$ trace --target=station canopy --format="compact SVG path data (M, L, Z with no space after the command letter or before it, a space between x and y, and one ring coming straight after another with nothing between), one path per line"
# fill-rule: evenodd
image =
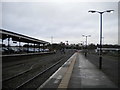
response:
M9 31L8 30L0 29L0 39L4 40L8 38L12 38L13 41L23 42L28 43L43 44L48 44L50 43L42 40L37 39L27 36L20 34Z

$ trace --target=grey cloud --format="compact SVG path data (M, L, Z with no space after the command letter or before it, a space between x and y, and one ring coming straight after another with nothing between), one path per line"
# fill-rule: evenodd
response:
M97 14L91 14L87 11L91 9L98 10L114 9L115 13L108 15L109 14L105 14L103 20L104 18L104 34L109 36L109 35L114 32L111 29L108 33L109 28L116 29L117 25L117 14L118 16L117 9L117 3L111 2L113 3L85 3L46 3L48 2L44 3L24 3L26 2L18 3L13 2L9 3L3 3L3 13L2 11L3 17L3 28L13 31L39 38L39 39L43 38L41 39L49 40L50 36L56 37L56 41L61 39L62 40L71 39L71 42L74 41L77 43L81 40L85 40L80 36L83 34L91 34L92 36L90 40L92 41L90 42L98 43L99 35L99 15ZM113 36L114 36L118 33L116 32L115 31ZM113 37L113 41L117 37ZM112 43L109 39L110 42L107 43ZM80 38L80 40L77 39Z

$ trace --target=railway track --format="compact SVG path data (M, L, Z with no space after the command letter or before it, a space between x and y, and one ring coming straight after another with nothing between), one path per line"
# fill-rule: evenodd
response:
M37 64L33 64L30 68L26 70L15 75L11 77L7 78L1 81L4 82L10 80L23 74L28 72L33 69L33 67Z
M6 67L3 67L3 74L1 75L3 75L2 79L3 77L2 81L6 81L13 78L23 74L24 73L28 72L33 69L33 67L40 63L42 63L42 65L47 61L43 60L47 57L41 57L39 58L41 59L37 58L33 60L31 58L28 62L28 60L24 60L21 62L13 62L13 65L11 62L11 65ZM49 56L50 55L46 56L49 57Z
M37 75L30 79L20 85L15 88L18 89L19 89L23 87L27 84L31 82L33 82L31 81L35 79L46 72L55 66L59 64L62 60L61 58L60 60L46 69L39 73Z
M42 75L46 72L54 67L60 63L63 59L63 57L59 58L59 61L58 61L47 68L41 72L38 73L32 77L28 79L27 79L21 83L20 82L17 86L16 84L13 89L15 89L13 90L19 89L23 87L27 84L31 82L38 77ZM6 79L2 81L3 85L3 90L6 88L6 84L9 83L16 82L18 78L19 78L23 79L21 78L28 75L31 73L32 73L32 69L35 65L35 64L31 66L32 67L27 70L13 76ZM9 86L8 86L7 88L13 88ZM40 67L39 66L39 68L40 68ZM18 80L18 82L19 82L19 81Z

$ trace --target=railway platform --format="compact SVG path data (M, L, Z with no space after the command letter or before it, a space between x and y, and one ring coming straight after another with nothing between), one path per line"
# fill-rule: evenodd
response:
M40 90L48 88L57 88L55 89L64 88L117 88L117 87L105 74L94 65L88 60L79 52L77 52L69 58L53 75L36 90Z

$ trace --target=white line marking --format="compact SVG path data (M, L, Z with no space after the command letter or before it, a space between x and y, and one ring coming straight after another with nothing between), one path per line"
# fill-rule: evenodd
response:
M60 75L59 75L54 82L55 84L59 82L60 80L61 78L62 80L62 76Z
M67 65L67 61L68 63L74 56L75 54L76 56L76 53L72 55L60 68L51 76L49 76L51 77L47 79L37 90L39 90L45 86L51 79L52 78L58 73L58 70L59 72L66 63Z

